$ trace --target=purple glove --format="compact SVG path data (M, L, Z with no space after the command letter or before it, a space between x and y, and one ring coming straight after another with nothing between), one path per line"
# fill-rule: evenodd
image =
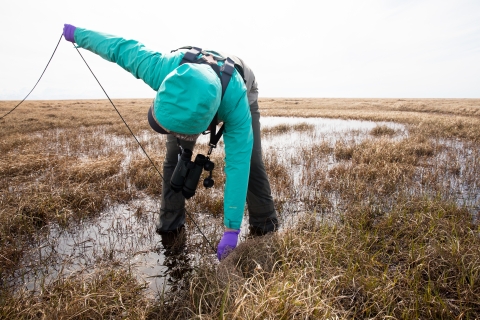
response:
M68 24L64 24L63 34L65 39L73 43L75 42L74 35L74 33L76 29L76 27L72 25Z
M227 256L231 250L232 250L237 246L238 236L240 232L240 228L239 230L231 231L225 231L222 238L219 243L217 249L217 257L220 261L221 260Z

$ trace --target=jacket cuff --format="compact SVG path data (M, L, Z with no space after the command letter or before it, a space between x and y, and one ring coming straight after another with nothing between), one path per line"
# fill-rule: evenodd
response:
M224 224L227 228L232 229L236 229L234 230L240 229L241 223L241 221L232 221L226 218L224 218Z

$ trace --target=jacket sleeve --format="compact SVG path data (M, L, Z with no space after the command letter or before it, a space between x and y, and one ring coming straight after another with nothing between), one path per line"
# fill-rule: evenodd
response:
M115 36L81 28L76 28L74 35L77 45L96 54L109 61L116 63L135 77L142 80L154 90L158 90L163 80L171 71L177 67L182 57L178 54L162 54L148 49L142 44L135 40L130 40Z
M253 135L250 112L246 93L243 94L237 104L235 109L229 113L228 117L225 121L225 127L223 136L225 147L225 167L226 179L224 195L224 223L227 228L236 229L240 228L243 217L246 200L250 168L251 155L253 144Z

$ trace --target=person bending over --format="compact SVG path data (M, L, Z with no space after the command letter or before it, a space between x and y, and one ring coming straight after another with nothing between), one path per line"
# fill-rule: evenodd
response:
M180 49L170 53L162 53L150 50L137 41L73 26L65 23L63 31L65 39L110 61L116 63L137 78L141 79L156 92L154 101L148 112L148 119L151 126L156 132L166 134L166 156L163 166L163 173L166 183L162 183L162 201L156 229L159 234L176 233L183 229L185 222L185 198L181 192L173 192L169 182L178 162L179 148L193 150L196 140L201 133L206 131L216 115L218 123L223 122L224 128L223 135L225 150L225 169L226 179L224 193L224 233L217 247L217 258L222 259L237 246L246 200L248 205L250 232L256 235L261 235L274 231L279 227L268 179L262 158L257 85L253 72L240 58L211 50L202 51L197 57L208 63L185 63L184 59L187 49ZM243 78L238 70L234 69L223 94L221 81L222 67L227 56L243 69Z

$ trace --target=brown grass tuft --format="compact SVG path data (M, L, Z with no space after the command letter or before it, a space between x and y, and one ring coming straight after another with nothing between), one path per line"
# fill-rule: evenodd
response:
M144 159L140 160L132 160L128 167L128 176L130 177L130 181L137 189L142 190L151 195L157 195L161 194L162 186L163 182L161 177L152 165L148 159ZM158 164L155 165L161 170L162 167Z
M15 293L4 294L1 298L3 300L0 318L5 319L100 319L104 318L115 319L144 319L150 303L143 295L144 287L128 272L107 267L102 267L88 274L72 275L67 278L55 281L45 286L38 295L25 290L21 290Z
M479 203L480 169L480 105L478 99L265 99L260 101L262 115L319 117L396 122L406 125L403 133L380 124L367 135L359 131L343 133L290 153L273 149L263 153L283 231L271 236L246 240L225 260L218 264L205 242L187 218L187 257L165 256L165 262L172 274L186 276L156 301L150 299L132 273L136 266L112 260L114 253L126 261L132 260L132 253L113 250L119 239L135 247L144 239L155 240L153 232L139 234L137 222L143 220L152 231L154 209L145 203L157 201L162 182L107 101L29 101L20 107L30 110L28 116L19 111L0 121L2 135L0 149L0 318L129 318L138 319L179 318L242 318L331 318L480 319ZM43 277L35 270L52 263L56 271L67 267L69 256L60 260L57 234L82 232L82 222L99 217L111 206L119 207L121 219L116 219L107 233L109 243L97 248L91 239L84 243L85 248L92 244L94 268L65 277ZM205 230L208 238L215 243L221 237L222 197L224 180L222 152L215 152L215 189L206 191L201 187L193 200L188 201L188 209ZM165 149L164 136L151 134L144 114L152 100L118 100L117 107L159 167ZM313 131L313 126L302 123L295 125L282 125L263 131L270 134ZM39 275L40 291L23 289L23 284ZM158 248L134 253L133 259L146 257ZM0 111L7 111L11 102L0 102Z
M476 233L478 226L471 223L470 213L449 203L413 198L406 202L397 204L390 214L378 214L373 224L359 225L356 221L366 212L359 210L358 215L345 216L344 224L332 225L309 215L300 221L296 227L274 236L246 241L216 268L205 264L191 280L190 290L184 293L183 308L176 309L171 318L185 318L200 317L210 319L220 317L232 319L261 318L403 318L407 319L430 318L480 317L480 259L478 253L480 249L480 241Z
M392 136L396 134L396 131L393 129L385 125L381 125L377 126L370 131L370 134L374 136Z

